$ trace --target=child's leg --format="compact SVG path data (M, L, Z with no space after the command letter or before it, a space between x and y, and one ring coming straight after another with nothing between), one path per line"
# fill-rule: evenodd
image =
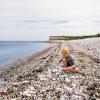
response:
M62 71L69 72L71 71L71 67L64 67L64 70Z
M74 67L76 68L72 71L79 73L80 72L80 68L78 67Z
M79 73L80 71L80 69L77 64L73 64L75 65L71 66L72 69L70 70L73 72Z
M72 68L74 67L64 67L64 71L67 72L72 72L79 73L80 72L80 68L78 67Z
M80 68L78 67L71 67L70 70L72 72L79 73L80 72Z
M79 73L80 72L80 68L78 66L77 68L75 64L74 68L73 66L68 67L67 64L67 62L65 58L63 60L64 67L64 71L67 72L74 72Z

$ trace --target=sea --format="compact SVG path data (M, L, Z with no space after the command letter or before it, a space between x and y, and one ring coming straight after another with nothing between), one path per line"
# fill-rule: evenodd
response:
M22 58L30 55L40 51L44 49L49 47L50 45L51 47L51 44L46 42L41 42L27 41L0 41L0 68L4 67L5 65L13 62L17 60L18 59L22 59Z

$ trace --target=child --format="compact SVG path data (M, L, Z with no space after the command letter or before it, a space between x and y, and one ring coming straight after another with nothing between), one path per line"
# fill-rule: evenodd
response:
M79 73L80 71L80 69L75 62L75 61L71 55L69 54L68 50L64 49L62 49L62 54L64 67L64 71L67 72L74 72Z

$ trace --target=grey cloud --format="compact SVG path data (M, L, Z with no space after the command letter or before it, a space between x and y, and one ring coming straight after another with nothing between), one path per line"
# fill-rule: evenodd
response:
M95 23L100 23L100 20L93 20L90 22Z
M48 23L57 24L61 24L70 22L70 20L25 20L20 22L27 23Z

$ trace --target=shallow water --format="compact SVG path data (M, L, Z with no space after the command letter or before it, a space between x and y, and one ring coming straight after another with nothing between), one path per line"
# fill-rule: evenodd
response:
M4 66L4 65L14 61L14 60L19 59L26 56L30 55L36 52L40 51L45 48L49 47L51 45L49 43L41 42L32 42L20 41L14 42L16 41L8 41L10 42L6 41L1 41L0 44L0 66Z

